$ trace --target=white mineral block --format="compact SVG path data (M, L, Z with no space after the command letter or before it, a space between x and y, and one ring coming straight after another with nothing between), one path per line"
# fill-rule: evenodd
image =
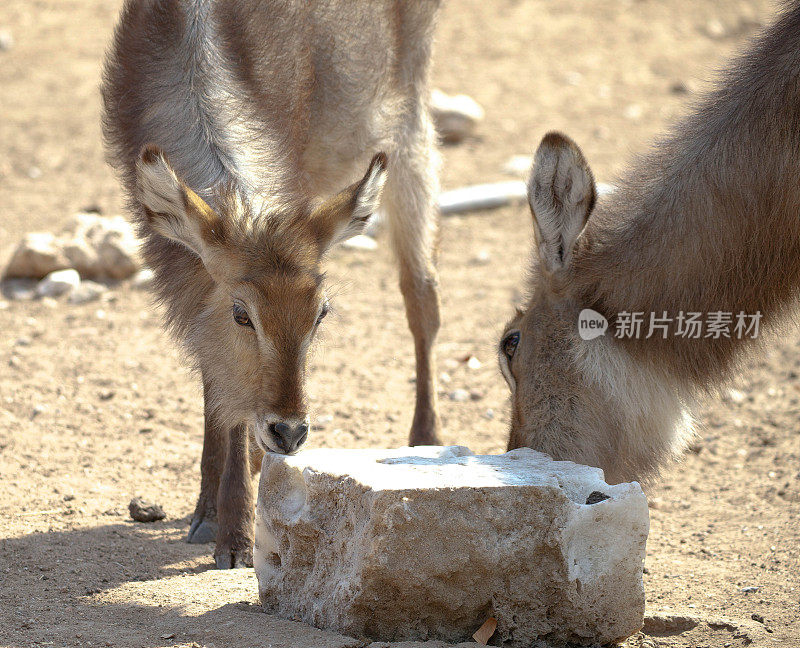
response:
M254 559L262 604L274 613L353 636L388 641L439 639L454 642L467 640L490 616L498 619L493 644L522 648L543 637L556 642L604 643L627 637L642 628L644 609L642 573L649 522L646 498L637 483L606 485L601 470L566 462L557 462L530 449L520 449L498 456L474 456L467 448L430 446L392 450L308 450L295 456L265 455L259 488Z

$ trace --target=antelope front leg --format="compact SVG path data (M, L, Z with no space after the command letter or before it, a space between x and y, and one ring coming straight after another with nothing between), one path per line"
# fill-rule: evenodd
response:
M226 447L228 438L227 430L220 427L214 420L211 414L209 404L209 385L204 381L205 419L204 426L204 440L201 464L201 489L187 537L187 542L197 544L214 542L218 530L217 517L217 499L221 475L227 451Z
M224 471L220 483L217 504L219 526L214 556L217 568L222 569L252 566L253 529L254 521L254 495L250 470L249 431L243 423L230 430L227 456Z
M398 258L400 270L400 287L404 299L408 323L414 339L416 366L416 399L414 416L409 437L409 445L439 445L440 420L438 414L435 369L434 345L440 324L438 282L434 259L438 229L435 199L438 185L433 158L432 129L427 125L423 130L424 135L413 145L399 151L389 162L389 177L384 193L384 203L388 214L393 245Z

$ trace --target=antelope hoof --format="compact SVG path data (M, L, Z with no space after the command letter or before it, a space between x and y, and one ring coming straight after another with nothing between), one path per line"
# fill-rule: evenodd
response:
M192 521L189 531L187 535L186 542L192 544L204 544L214 542L216 538L218 530L218 526L216 522L212 520L195 517Z
M253 552L252 547L245 549L223 548L215 550L214 557L217 569L225 569L248 568L253 566Z

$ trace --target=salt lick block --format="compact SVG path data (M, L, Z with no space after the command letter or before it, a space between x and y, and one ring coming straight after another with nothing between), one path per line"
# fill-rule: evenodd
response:
M552 642L605 643L629 636L642 628L644 611L642 574L649 520L646 499L638 483L606 485L601 470L553 459L527 448L495 456L475 456L467 448L427 446L394 450L311 450L289 457L267 453L263 461L258 498L254 560L262 605L271 612L348 635L386 641L439 639L452 642L466 641L491 616L498 620L492 644L521 647L543 638Z

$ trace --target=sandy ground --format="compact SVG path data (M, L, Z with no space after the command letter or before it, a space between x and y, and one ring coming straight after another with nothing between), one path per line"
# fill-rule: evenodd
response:
M186 369L145 294L124 284L114 287L112 302L79 306L0 301L0 644L7 646L201 646L346 647L365 643L258 613L255 576L250 570L213 571L209 546L190 546L182 542L198 489L201 442L201 396L197 381ZM445 91L469 93L485 107L488 117L473 140L444 150L443 187L503 179L502 165L511 155L531 152L546 129L562 128L582 144L599 180L609 181L662 130L684 112L721 63L774 15L775 5L764 1L595 0L451 0L444 10L439 31L434 83ZM701 436L689 454L648 491L652 522L645 576L649 622L634 646L800 646L800 343L793 327L738 377L734 388L700 407ZM15 45L0 54L0 261L2 265L24 231L59 228L62 221L81 208L95 206L108 215L122 211L121 191L103 160L99 126L98 73L119 0L1 0L0 29L10 30ZM445 442L466 444L477 452L501 452L507 432L507 392L495 365L493 346L521 286L530 243L530 216L524 207L443 220L441 266L444 322L438 347L441 368L451 379L441 386ZM309 446L360 447L402 445L411 420L413 361L393 265L383 240L379 252L339 252L330 267L336 307L313 359L314 414L332 418L314 431ZM166 521L145 526L129 521L126 504L134 494L160 502L169 514ZM457 404L446 396L457 387L475 391L477 400ZM469 370L460 359L472 353L484 364Z

